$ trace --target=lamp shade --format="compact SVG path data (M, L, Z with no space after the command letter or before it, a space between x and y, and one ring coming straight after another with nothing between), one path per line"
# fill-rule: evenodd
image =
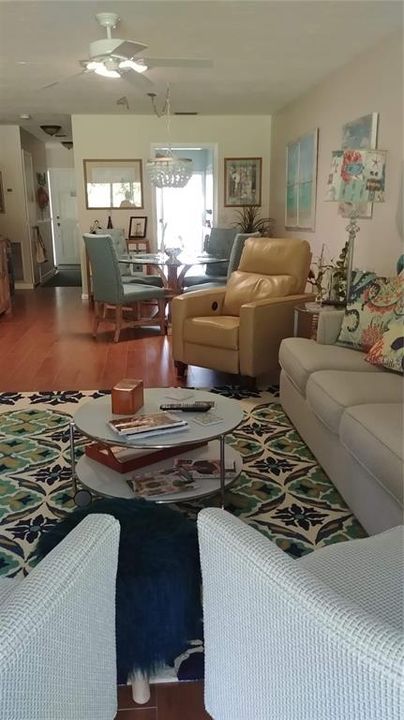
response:
M368 202L384 202L385 176L385 165L386 151L378 150L346 149L333 151L332 156L331 170L328 179L326 200L329 201L350 203L352 205L357 205Z

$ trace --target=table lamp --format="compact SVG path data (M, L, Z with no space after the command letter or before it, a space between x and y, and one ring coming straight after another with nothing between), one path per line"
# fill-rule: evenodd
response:
M331 170L328 179L326 201L347 203L351 208L347 227L349 248L348 254L346 299L347 303L350 295L354 249L356 236L360 229L357 219L360 213L360 205L367 202L384 202L386 151L369 149L346 149L332 152Z

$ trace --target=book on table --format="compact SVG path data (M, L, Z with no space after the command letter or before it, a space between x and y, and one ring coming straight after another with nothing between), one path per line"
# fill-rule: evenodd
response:
M187 428L187 422L168 412L157 412L151 414L134 416L109 420L108 423L113 431L124 437L138 437L136 436L148 437L152 435L161 434L183 430Z
M181 473L175 470L175 468L172 468L154 473L137 474L128 479L128 483L135 494L142 497L150 497L166 494L174 494L195 489L199 486L193 481L186 477Z

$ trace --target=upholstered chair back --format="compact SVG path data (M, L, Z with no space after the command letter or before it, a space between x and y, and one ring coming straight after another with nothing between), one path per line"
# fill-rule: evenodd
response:
M119 264L111 235L101 235L85 234L83 237L91 266L94 300L100 302L114 304L123 304L124 294Z
M125 238L125 233L124 229L114 228L105 230L103 229L97 229L96 232L97 235L109 235L112 240L114 248L118 257L126 254L128 250Z
M238 270L232 273L227 283L223 307L223 315L239 316L241 306L247 303L271 298L288 296L304 292L310 265L311 255L309 243L304 240L264 238L249 238L245 242L239 265Z

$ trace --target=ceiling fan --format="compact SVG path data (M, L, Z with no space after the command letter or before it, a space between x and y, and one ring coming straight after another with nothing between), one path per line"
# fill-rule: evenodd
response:
M133 84L153 85L147 77L141 77L147 70L159 67L175 67L204 68L212 66L212 61L207 59L175 58L151 58L143 56L143 52L148 46L140 42L112 37L112 30L116 28L120 20L119 16L112 12L102 12L95 15L100 26L106 29L107 37L91 42L89 48L89 58L79 62L83 69L79 74L93 72L106 78L122 78ZM57 85L61 80L45 86L44 89Z

